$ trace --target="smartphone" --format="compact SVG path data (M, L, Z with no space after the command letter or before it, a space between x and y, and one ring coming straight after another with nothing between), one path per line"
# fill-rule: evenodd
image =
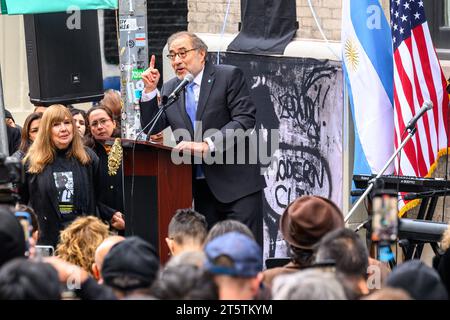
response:
M52 246L40 245L36 245L35 247L36 253L36 257L46 257L53 256L54 254L54 247Z
M397 193L393 191L378 192L380 193L373 197L372 202L373 213L372 220L372 232L371 239L375 242L388 243L393 242L397 239L398 233L398 214Z
M32 235L32 226L31 215L27 212L22 212L18 211L20 212L15 212L15 215L16 217L19 221L23 229L24 234L26 243L28 243L29 240Z

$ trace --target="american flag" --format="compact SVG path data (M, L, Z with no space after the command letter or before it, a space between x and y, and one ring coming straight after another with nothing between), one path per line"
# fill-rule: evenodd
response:
M448 96L446 92L447 83L443 73L433 45L425 15L424 4L422 0L392 0L390 12L394 59L394 122L395 134L394 139L396 149L400 144L402 139L406 137L405 130L406 124L418 111L426 99L432 101L434 107L423 116L417 123L417 133L406 145L400 157L400 164L396 160L395 169L398 175L423 177L430 176L434 170L439 156L446 154L448 143ZM406 202L400 201L400 215L418 203L413 201L405 206Z

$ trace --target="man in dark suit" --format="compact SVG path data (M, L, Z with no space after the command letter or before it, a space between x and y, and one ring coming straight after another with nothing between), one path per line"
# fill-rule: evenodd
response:
M205 215L209 226L224 219L235 219L244 223L252 230L258 243L262 246L262 190L265 185L258 161L250 162L249 157L251 151L250 138L239 138L234 144L234 134L240 130L250 132L255 126L255 117L256 109L251 99L242 71L234 66L224 65L213 65L207 58L207 45L192 32L179 32L168 38L169 58L176 76L163 85L161 96L168 96L189 73L193 75L193 80L180 95L180 99L166 109L152 133L158 132L168 126L173 130L184 129L191 138L179 142L175 149L186 151L202 156L214 156L224 160L222 164L217 163L209 164L203 163L193 165L193 189L195 210ZM141 101L141 123L144 128L158 111L158 93L156 87L160 77L159 71L154 68L155 59L152 55L149 68L142 75L145 85ZM244 163L236 161L245 157ZM233 156L226 158L234 150ZM238 153L243 150L245 155Z

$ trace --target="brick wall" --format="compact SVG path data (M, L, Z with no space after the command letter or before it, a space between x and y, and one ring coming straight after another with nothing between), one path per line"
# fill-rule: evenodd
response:
M228 3L228 0L188 0L188 27L189 31L203 33L221 33L223 26L226 11ZM231 0L230 7L225 33L238 33L238 24L240 21L240 0Z
M221 33L227 5L229 0L188 0L188 27L190 31L205 33ZM310 0L312 4L326 37L330 40L340 41L341 11L341 1L337 0ZM308 39L323 39L316 25L307 0L297 0L297 20L299 23L299 29L295 38ZM234 33L238 32L238 24L241 20L240 13L240 0L231 0L230 10L225 31L227 33ZM389 5L389 0L380 0L386 11Z

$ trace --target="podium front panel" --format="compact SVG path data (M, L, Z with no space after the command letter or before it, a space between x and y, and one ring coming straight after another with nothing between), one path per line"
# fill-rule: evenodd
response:
M134 181L133 200L131 200L132 176L125 176L124 181L125 191L125 221L126 225L125 236L130 236L137 235L153 245L159 254L158 233L159 235L158 224L157 187L157 177L153 176L135 176Z
M158 251L162 264L169 260L169 251L165 239L167 235L169 222L177 209L192 207L192 168L190 164L175 165L171 159L171 150L166 147L160 147L153 144L136 144L133 158L133 147L123 145L123 160L125 195L126 235L137 235L153 244ZM131 199L131 182L134 175L134 189L133 196Z

